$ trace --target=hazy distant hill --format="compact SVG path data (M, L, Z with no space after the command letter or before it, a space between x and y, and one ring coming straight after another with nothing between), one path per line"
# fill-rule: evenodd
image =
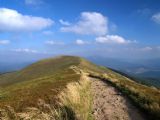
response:
M0 73L2 73L14 71L19 70L32 63L34 62L17 62L19 63L15 62L11 63L13 62L9 63L11 62L1 62L0 60Z
M113 69L120 71L133 77L138 81L149 84L149 85L153 85L157 87L160 87L160 59L145 60L132 62L127 62L122 60L118 60L113 58L109 58L97 56L90 56L92 57L88 57L88 59L97 64L100 65L112 68Z

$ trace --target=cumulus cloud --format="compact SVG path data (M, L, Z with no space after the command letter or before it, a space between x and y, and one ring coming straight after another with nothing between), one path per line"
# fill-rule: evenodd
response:
M157 13L152 16L152 20L157 23L160 24L160 12L158 13Z
M110 43L123 44L132 43L137 41L133 41L127 40L124 38L118 35L107 35L105 36L101 36L96 38L96 42L99 43Z
M54 40L49 40L45 42L45 44L50 45L64 45L64 43L62 42L52 41Z
M28 15L23 15L18 12L15 10L4 8L0 8L0 31L5 32L23 31L34 31L41 30L45 28L50 27L54 22L54 21L48 18L38 17L36 17Z
M61 19L59 21L62 25L69 26L71 24L67 21L65 21Z
M8 40L0 40L0 45L6 45L10 43L10 41Z
M25 48L20 48L16 49L12 49L12 51L16 52L20 52L31 53L38 53L38 51L36 50Z
M82 12L80 18L80 20L76 23L72 25L62 27L61 30L61 31L66 32L73 32L78 34L91 35L105 35L108 31L108 21L107 17L103 16L101 13L95 12Z

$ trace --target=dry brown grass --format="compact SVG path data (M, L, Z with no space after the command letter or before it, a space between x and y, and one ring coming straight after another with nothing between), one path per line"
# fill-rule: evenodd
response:
M71 110L75 112L76 119L81 120L91 120L92 118L91 112L92 108L91 109L92 100L90 88L90 80L87 79L89 78L85 76L87 75L82 74L81 79L79 82L76 82L68 84L66 90L64 91L60 94L61 106L64 106L71 109Z
M16 112L23 111L23 108L30 107L37 107L37 99L40 99L38 98L45 100L47 103L52 104L56 104L57 100L58 102L57 96L66 86L68 83L77 81L80 79L80 75L75 74L75 73L73 70L69 69L64 69L60 72L49 76L46 76L32 80L18 83L11 85L0 90L0 108L4 108L5 105L8 105L14 108Z

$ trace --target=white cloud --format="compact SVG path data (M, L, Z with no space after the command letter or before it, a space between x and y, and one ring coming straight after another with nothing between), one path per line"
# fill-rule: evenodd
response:
M41 0L25 0L25 4L28 5L39 5L43 3L43 1Z
M0 40L0 45L6 45L10 43L10 41L8 40Z
M69 26L71 24L67 21L65 21L61 19L59 21L62 25Z
M13 49L11 50L15 52L19 52L32 53L38 53L38 51L36 50L34 50L26 48L22 49L23 48L19 48L17 49Z
M160 12L158 13L157 13L152 16L152 20L157 23L160 24Z
M0 8L0 31L6 32L23 31L32 31L41 30L45 28L50 27L54 22L54 21L48 18L47 19L42 17L36 17L28 15L23 15L19 13L15 10L4 8Z
M61 28L61 31L66 32L73 32L78 34L93 35L105 35L107 33L108 29L108 21L107 17L103 16L101 13L95 12L82 12L80 18L80 20L76 23L72 25L66 26Z
M77 39L76 42L77 45L82 45L87 44L89 43L85 41L80 39Z
M105 36L97 37L96 40L97 43L110 43L123 44L132 43L137 41L133 41L127 40L124 38L118 35L107 35Z
M64 43L62 42L52 41L54 40L49 40L45 42L45 44L50 45L64 45Z

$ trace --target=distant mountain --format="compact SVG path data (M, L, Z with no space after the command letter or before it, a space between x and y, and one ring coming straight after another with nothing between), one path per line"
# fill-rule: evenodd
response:
M108 58L99 56L90 56L92 57L88 57L88 59L96 64L104 66L109 67L116 70L121 71L121 72L133 77L138 81L159 87L160 85L160 59L141 60L133 62L130 62L116 59L112 58Z
M11 62L0 62L0 73L11 72L12 71L16 71L21 69L27 66L28 65L29 65L34 62L22 62L18 63L14 62L9 63Z
M95 63L99 65L106 66L110 67L114 69L120 69L125 68L125 69L133 67L131 68L135 68L140 66L140 65L128 62L128 61L119 60L119 59L105 57L99 56L89 56L91 57L86 57L86 58Z
M144 65L150 68L151 69L160 69L160 58L158 58L154 59L144 60L140 61L140 64Z

